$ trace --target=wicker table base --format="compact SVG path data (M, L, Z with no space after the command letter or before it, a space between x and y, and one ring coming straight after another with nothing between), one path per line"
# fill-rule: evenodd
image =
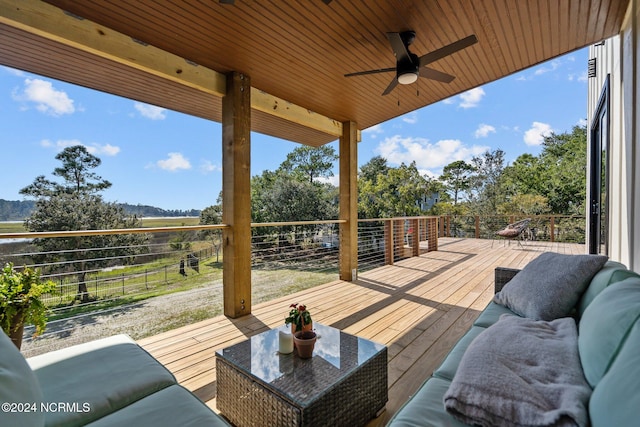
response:
M338 358L329 354L325 359L321 350L315 351L312 359L299 359L296 354L286 355L272 354L273 348L267 349L260 358L247 361L238 355L251 353L251 346L242 343L216 353L217 407L226 418L237 426L263 426L267 427L284 426L362 426L381 412L387 402L387 347L330 328L339 333ZM269 345L277 334L275 330L257 336L256 342L263 346ZM320 337L318 342L329 341L329 327L317 324L316 329ZM270 360L276 360L276 373Z

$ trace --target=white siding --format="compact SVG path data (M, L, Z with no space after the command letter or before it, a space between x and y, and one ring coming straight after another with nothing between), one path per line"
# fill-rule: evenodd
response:
M605 41L604 45L589 47L589 57L597 59L597 77L589 79L588 114L588 127L590 128L607 75L610 75L610 163L609 180L610 190L608 203L609 219L609 255L611 259L620 261L636 271L640 271L640 171L636 171L640 163L639 134L640 114L638 92L640 65L639 40L640 14L639 0L631 0L620 35Z

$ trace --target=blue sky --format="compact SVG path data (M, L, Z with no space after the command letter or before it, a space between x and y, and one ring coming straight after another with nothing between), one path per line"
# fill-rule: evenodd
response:
M114 185L103 194L106 200L155 206L165 209L202 209L214 203L221 189L221 124L190 117L180 113L97 92L44 77L0 66L0 105L3 165L0 169L0 199L23 200L18 190L28 185L40 174L52 178L51 172L61 164L54 156L66 146L82 144L103 161L96 172ZM384 156L393 167L416 160L419 171L430 176L438 176L445 165L460 159L468 161L475 155L499 148L505 151L507 161L511 162L524 153L539 154L542 137L552 131L558 133L570 131L574 125L586 122L587 81L586 77L587 49L582 49L365 130L358 148L358 164L362 165L378 154ZM261 174L265 169L274 170L298 144L253 133L251 175ZM337 141L332 144L337 152Z

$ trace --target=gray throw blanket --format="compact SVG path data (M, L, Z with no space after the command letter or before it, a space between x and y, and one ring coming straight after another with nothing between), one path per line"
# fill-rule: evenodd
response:
M444 398L445 409L453 416L464 423L483 426L587 426L589 422L587 410L591 390L584 377L578 352L576 323L572 318L557 319L550 322L533 320L504 314L496 323L478 335L464 353L455 376Z

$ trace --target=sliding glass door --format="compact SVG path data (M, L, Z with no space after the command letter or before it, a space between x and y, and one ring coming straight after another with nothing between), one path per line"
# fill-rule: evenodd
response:
M609 79L607 75L592 122L590 132L590 162L589 221L589 239L588 243L589 253L608 255L608 212L609 156L609 92L610 88Z

